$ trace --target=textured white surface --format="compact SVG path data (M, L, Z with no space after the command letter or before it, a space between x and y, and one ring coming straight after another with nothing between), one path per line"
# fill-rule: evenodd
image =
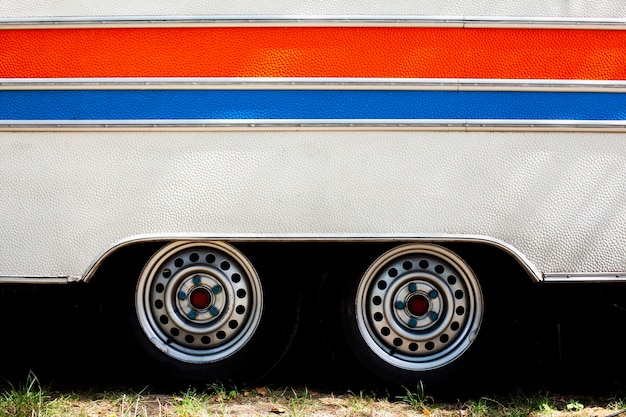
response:
M208 1L186 0L96 0L5 0L0 3L0 17L8 18L21 17L29 17L126 16L167 16L254 15L262 16L275 15L403 15L426 16L487 16L621 18L626 17L626 3L621 0L563 0L559 1L531 0L500 0L494 1L472 0L396 0L392 2L377 0L280 0L214 0Z
M123 238L144 233L442 233L482 234L500 239L519 249L543 272L574 271L626 271L626 134L577 133L405 132L327 132L87 132L63 133L45 132L0 132L0 235L3 241L0 256L0 275L82 275L98 255Z
M97 256L119 240L144 233L448 233L479 234L499 238L522 251L542 272L576 271L587 272L626 271L626 135L577 133L342 132L141 133L30 133L0 132L0 240L0 276L82 275ZM143 1L115 0L10 0L0 2L0 19L27 18L143 16L444 16L626 19L626 2L611 0L518 1L398 0L389 3L378 0L285 0Z

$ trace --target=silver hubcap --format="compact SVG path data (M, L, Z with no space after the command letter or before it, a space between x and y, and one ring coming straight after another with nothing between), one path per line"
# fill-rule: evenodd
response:
M145 267L138 281L136 297L136 309L141 327L153 344L168 356L187 363L206 363L219 361L235 353L250 340L260 321L262 309L262 291L260 281L252 266L243 255L231 246L221 242L193 243L177 243L165 247L156 254Z
M445 248L428 244L408 244L390 250L373 263L363 277L357 290L356 313L359 330L367 345L379 358L393 366L411 371L427 371L445 366L460 357L469 348L477 334L483 317L483 299L479 284L474 274L463 260Z

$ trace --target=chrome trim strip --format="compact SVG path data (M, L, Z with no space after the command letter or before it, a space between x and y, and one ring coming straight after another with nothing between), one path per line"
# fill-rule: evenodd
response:
M526 120L432 119L406 120L366 119L344 120L313 119L297 120L287 119L265 120L174 120L100 120L78 121L56 120L11 120L0 122L0 131L63 131L67 130L80 131L143 131L147 130L168 131L211 131L284 130L408 130L431 131L436 130L455 131L575 131L626 132L626 121L568 120Z
M595 272L585 273L574 272L570 273L545 273L542 280L547 283L626 283L626 272L621 272L593 273Z
M286 234L282 235L274 234L240 234L216 234L212 235L200 234L147 234L132 236L117 242L99 256L88 269L80 281L87 282L91 279L102 262L111 254L117 250L136 243L157 242L164 242L176 240L197 241L217 240L231 243L254 242L347 242L355 243L362 242L418 242L449 243L458 242L481 243L496 247L511 255L524 269L535 282L542 282L542 273L517 249L505 242L488 236L470 235L424 234L425 235L395 234L386 235L378 234L373 235L361 234Z
M79 282L83 279L80 277L71 276L61 277L55 277L39 276L35 277L29 276L24 277L16 276L0 276L0 285L7 284L18 284L23 285L38 284L50 284L57 285L73 283Z
M354 26L401 26L479 28L503 27L512 28L533 28L622 30L626 28L626 19L560 18L479 17L461 16L410 16L406 15L372 16L365 15L345 16L273 16L199 16L195 17L179 16L155 16L85 17L18 18L0 19L0 29L65 28L100 27L174 27L213 26L217 27L238 26Z
M47 79L27 78L0 78L0 90L126 90L130 89L155 90L257 90L399 90L494 91L516 91L583 92L612 92L621 93L626 92L626 81L620 80L611 81L593 80L547 80L535 79L531 80L511 79L448 79L444 78L428 79L378 78L229 78L190 78L51 78Z

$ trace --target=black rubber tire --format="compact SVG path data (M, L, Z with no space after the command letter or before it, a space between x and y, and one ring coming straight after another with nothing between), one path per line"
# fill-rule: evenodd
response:
M300 294L288 271L275 271L265 253L254 250L254 246L250 247L250 256L244 256L240 250L223 242L174 242L158 250L146 265L127 301L126 311L128 327L131 339L141 353L147 359L153 375L187 381L227 380L236 383L252 383L267 375L280 361L288 349L295 333L299 317ZM245 287L249 292L256 291L256 297L263 301L250 299L244 310L258 309L256 321L250 328L244 328L245 323L240 324L246 334L237 341L236 329L233 334L234 348L220 352L217 347L213 356L210 343L206 349L197 342L198 338L211 336L215 340L216 329L207 325L220 320L221 315L228 315L221 327L227 332L233 317L248 317L235 312L236 307L229 298L234 298L238 287L225 288L233 279L229 274L234 271L239 274L238 283L247 280L256 282ZM172 334L166 334L166 326L156 322L157 317L145 317L158 310L153 306L154 300L150 294L156 292L156 278L145 278L155 274L146 269L158 270L174 258L182 258L180 269L174 271L172 287L163 291L169 299L168 321L182 322L182 326L190 326L194 343L187 343L185 339L173 340ZM221 293L207 296L217 305L215 299L223 294L219 312L214 318L209 316L209 306L203 310L204 320L194 320L186 316L190 304L185 301L177 302L177 291L194 288L193 278L199 275L199 286L221 286ZM239 262L240 266L230 266L228 272L209 264L202 256L213 253L233 264ZM203 335L204 325L207 333Z
M484 303L481 289L477 279L467 264L450 250L431 244L407 244L395 247L381 255L366 271L349 279L340 307L341 326L348 345L355 357L376 376L396 384L411 386L421 383L432 387L450 382L463 371L475 355L484 311ZM408 303L415 298L414 310L425 309L421 311L409 310Z

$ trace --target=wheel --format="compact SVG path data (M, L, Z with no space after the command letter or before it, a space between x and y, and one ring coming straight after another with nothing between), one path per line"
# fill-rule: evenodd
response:
M144 352L166 373L188 379L206 379L225 378L248 381L256 379L272 369L287 349L297 321L297 303L281 303L283 310L267 308L278 303L267 303L268 289L278 283L272 282L263 283L249 260L231 245L221 242L175 242L160 249L148 262L139 276L136 286L132 321L134 328L132 334Z
M444 382L461 369L478 335L483 318L484 306L482 293L478 280L467 264L452 252L440 246L419 243L399 246L386 252L372 263L347 298L344 309L343 320L348 343L364 365L379 376L396 383L414 384L420 381L431 384L438 384Z

